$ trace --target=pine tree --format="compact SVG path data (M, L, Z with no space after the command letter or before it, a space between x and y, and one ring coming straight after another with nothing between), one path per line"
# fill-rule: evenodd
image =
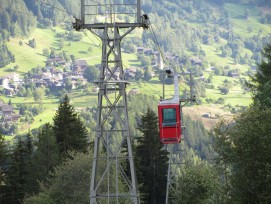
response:
M150 204L151 203L165 203L166 194L167 170L167 163L168 159L166 150L162 150L163 145L159 142L158 119L154 112L148 108L147 113L141 117L141 123L139 129L143 135L138 141L139 145L135 149L135 161L136 165L139 188L142 203Z
M0 204L2 200L3 195L4 196L6 177L5 175L7 163L8 153L7 146L4 138L3 135L0 134Z
M90 178L91 166L89 162L93 155L90 153L85 154L83 153L74 153L70 156L73 158L69 158L55 169L52 176L49 180L48 184L42 186L39 194L34 195L30 195L31 197L24 199L24 204L42 204L40 203L49 204L63 204L61 203L70 204L89 203L89 188ZM104 188L108 188L105 185ZM106 166L103 167L106 168Z
M259 63L257 72L254 77L251 77L251 82L248 84L252 91L253 95L254 105L258 106L262 108L270 108L271 106L271 43L264 48L263 53L262 53L265 60L260 64Z
M19 138L11 156L10 161L9 168L7 174L7 179L6 186L7 192L3 200L8 203L15 203L13 204L20 203L20 202L28 191L29 189L29 179L32 175L30 169L31 160L33 151L33 148L32 141L30 133L28 133L26 137L26 138L21 137Z
M73 150L81 152L86 152L88 147L87 136L87 132L77 113L75 112L74 107L70 104L70 100L68 96L66 94L63 100L60 104L56 113L53 119L54 124L53 125L53 130L56 137L56 140L59 147L59 150L61 154L66 154L67 156L68 151Z
M57 142L56 144L56 139L51 126L47 123L42 128L42 129L38 135L38 141L36 144L37 149L34 153L32 164L32 168L33 176L30 182L31 182L31 193L35 193L38 192L39 188L39 182L44 181L49 177L50 172L58 165L60 161L60 157Z

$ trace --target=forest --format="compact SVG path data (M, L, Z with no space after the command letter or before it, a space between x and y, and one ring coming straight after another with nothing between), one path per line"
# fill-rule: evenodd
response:
M184 139L178 147L186 149L181 155L183 164L176 168L177 176L174 184L175 190L170 192L171 196L170 203L271 203L270 168L271 132L269 123L271 115L270 81L271 55L270 34L265 36L261 30L256 30L258 34L244 38L232 29L230 14L225 11L220 16L212 12L213 4L223 10L223 4L237 2L231 0L195 0L187 2L182 0L155 1L145 0L143 4L143 11L148 13L155 24L155 30L163 30L167 32L157 32L157 39L165 53L170 51L180 57L180 67L176 66L176 70L189 66L200 75L210 62L215 66L215 75L228 75L236 71L214 64L205 57L207 55L202 46L221 42L225 44L217 48L223 57L231 57L236 64L257 66L256 74L243 84L252 95L253 102L250 107L241 110L234 120L221 120L214 129L207 131L201 121L195 121L185 114L183 121L186 128L183 135ZM69 97L70 86L66 86L66 90L57 91L42 87L37 88L31 83L25 83L18 93L19 97L32 95L37 97L37 105L18 104L17 108L25 118L26 122L30 123L34 115L44 111L41 96L55 94L59 97L58 106L51 123L47 123L22 135L15 131L14 139L10 141L5 140L4 134L0 132L0 203L88 203L91 168L91 161L93 157L93 141L95 134L97 107L91 106L80 112L76 111ZM168 154L158 140L159 135L157 123L157 99L153 96L140 94L128 96L130 122L133 139L135 163L139 186L141 203L164 203L168 160ZM71 24L70 13L79 14L79 5L73 0L50 0L46 1L26 0L5 0L0 3L1 34L0 41L0 68L16 60L5 44L12 38L28 36L38 27L43 28L60 25L65 18ZM130 44L156 46L149 32L144 32L142 43L136 38L132 38L124 44L132 50ZM268 0L239 0L238 2L259 7L270 7ZM188 61L188 53L203 58L204 67L193 66ZM89 67L85 73L89 82L98 76L93 67ZM271 15L263 12L259 21L263 24L271 24ZM31 69L25 76L29 78L42 72L42 67ZM203 96L206 88L198 83L197 96ZM247 9L239 17L249 19L251 13ZM225 81L225 87L220 87L221 92L227 92L226 88L233 85ZM56 53L43 50L49 56ZM149 59L141 56L146 63L150 63ZM248 32L253 32L254 27L248 28ZM35 40L28 43L35 47ZM146 82L150 75L144 74ZM205 29L197 25L204 24ZM71 34L66 36L79 37ZM155 171L161 173L155 175Z

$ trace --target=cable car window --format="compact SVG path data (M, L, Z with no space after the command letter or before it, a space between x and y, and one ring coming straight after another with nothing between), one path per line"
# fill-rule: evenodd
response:
M163 126L176 126L177 119L176 118L176 108L164 108L163 111L163 122L162 120Z

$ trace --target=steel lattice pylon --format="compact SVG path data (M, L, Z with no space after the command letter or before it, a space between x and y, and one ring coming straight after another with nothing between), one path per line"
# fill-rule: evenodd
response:
M176 186L178 179L179 171L181 167L181 165L185 164L184 159L185 161L186 147L184 135L184 133L186 129L184 125L181 126L182 130L182 141L181 143L169 144L165 145L166 150L169 152L169 156L168 167L166 194L166 199L165 204L169 204L171 199L170 195L176 193ZM195 102L195 97L193 94L192 86L193 84L192 72L185 73L181 74L184 75L189 74L190 78L190 98L182 99L179 98L179 84L178 80L179 74L174 74L170 69L166 71L168 72L167 73L170 77L174 77L174 97L165 101L169 102L170 101L179 101L181 109L181 121L183 124L183 113L182 109L187 103L191 102Z
M170 144L172 145L167 145L166 148L169 153L168 170L167 180L166 197L166 204L170 203L171 198L170 195L176 193L176 184L179 173L179 170L182 164L184 164L184 160L183 162L185 152L185 148L184 144Z
M90 190L90 203L140 203L137 187L133 156L132 153L132 139L130 133L129 126L126 91L126 87L128 83L124 78L124 73L121 52L121 40L137 27L148 28L148 17L140 15L140 0L134 0L124 0L123 4L117 3L115 4L113 0L95 4L95 1L87 0L81 0L81 20L77 19L74 25L76 30L87 29L100 38L102 42L102 59L99 80L95 83L99 86L97 113L97 120L96 135L94 143L94 153L92 167ZM127 15L134 20L132 23L123 21L117 23L118 15ZM129 7L129 12L120 13L127 7ZM95 22L100 19L104 22Z

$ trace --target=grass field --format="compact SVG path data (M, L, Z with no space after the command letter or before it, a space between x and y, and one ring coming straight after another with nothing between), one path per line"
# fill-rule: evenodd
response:
M224 7L229 13L230 18L233 24L233 31L238 35L247 38L251 37L255 35L258 35L260 28L262 31L262 35L266 35L270 33L271 31L271 26L269 25L265 25L260 23L261 12L260 8L251 5L245 4L226 3ZM244 16L245 11L248 11L248 18L247 21L244 17ZM253 28L251 33L250 34L247 30L248 26Z

